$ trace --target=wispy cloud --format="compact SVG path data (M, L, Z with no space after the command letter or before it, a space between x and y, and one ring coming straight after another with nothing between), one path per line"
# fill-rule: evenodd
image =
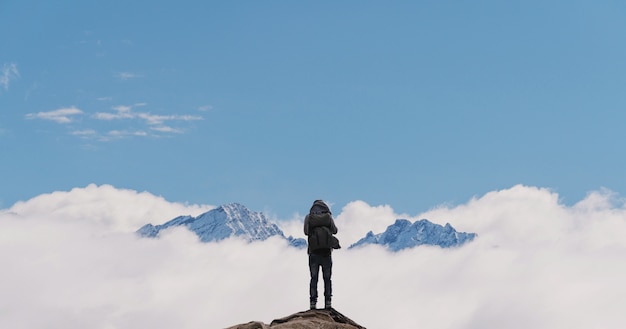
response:
M151 135L147 132L142 130L132 130L111 130L103 134L98 134L100 133L95 132L91 136L86 134L82 136L86 138L86 139L90 139L102 142L107 142L111 141L124 139L132 137L147 137Z
M119 79L124 80L126 80L141 77L141 75L135 73L129 72L119 72L114 75Z
M13 63L9 64L3 64L2 69L0 72L0 86L4 88L4 90L8 90L11 81L20 77L20 74L17 68L17 65Z
M96 136L97 134L97 132L95 130L91 129L87 129L83 130L78 130L71 132L71 135L79 136L83 137L87 137Z
M51 111L45 112L30 113L26 115L26 119L37 119L48 120L56 122L61 124L65 124L73 122L75 116L83 114L83 111L75 107L70 107L68 108L63 108Z
M26 119L38 119L51 121L61 124L67 124L77 122L79 117L82 127L75 125L68 126L71 130L68 134L85 139L89 139L103 142L134 137L160 137L175 134L182 134L186 132L185 127L181 127L182 123L192 121L204 120L203 116L182 114L153 114L147 111L136 111L135 108L145 108L148 104L144 102L139 102L132 105L120 105L114 106L108 111L88 115L75 106L44 112L30 113L26 115ZM99 126L95 125L98 121L102 122ZM109 122L104 126L104 122Z
M198 116L186 115L156 115L148 113L137 113L137 117L138 117L146 121L147 124L152 125L158 125L162 124L166 121L191 121L202 120L202 117Z
M116 106L112 108L115 112L99 112L94 115L94 118L101 120L107 120L126 119L130 119L135 118L135 114L131 113L131 106Z
M94 118L101 120L131 119L137 118L144 120L149 125L160 125L167 121L190 121L203 120L203 117L190 115L162 115L152 114L148 112L138 112L132 111L133 106L121 105L112 108L115 112L99 112L94 115ZM145 103L140 103L133 105L136 106L145 106Z
M154 127L151 127L152 130L160 132L169 133L175 133L180 134L184 132L182 129L177 129L172 127L166 126L158 126Z
M206 105L198 107L198 110L204 112L209 111L213 109L213 107L209 105Z
M147 135L149 134L144 131L138 131L118 130L112 130L107 133L107 136L115 138L122 138L132 136L149 136Z

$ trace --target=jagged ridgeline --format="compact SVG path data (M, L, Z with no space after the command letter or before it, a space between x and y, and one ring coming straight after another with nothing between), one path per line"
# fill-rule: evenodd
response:
M397 219L395 223L389 226L383 233L375 234L370 230L366 236L350 246L349 248L353 248L369 244L383 245L389 249L395 251L422 245L427 245L438 246L444 248L457 247L473 240L478 234L472 233L458 232L448 223L444 226L422 219L413 223L405 219Z
M291 246L298 248L306 248L306 240L300 238L286 237L280 228L275 224L270 222L263 213L250 211L247 207L237 203L230 203L211 210L196 217L190 216L179 216L161 225L156 225L148 224L140 228L137 233L144 237L157 237L161 231L171 227L184 226L196 234L202 242L208 242L219 241L233 236L240 237L249 241L262 241L274 236L278 236L287 240Z
M231 237L239 237L249 241L263 241L271 237L277 236L288 241L290 246L298 248L306 248L307 244L305 239L290 236L286 237L280 228L275 224L270 222L263 213L250 211L247 207L237 203L230 203L204 213L196 217L190 216L180 216L160 225L148 224L140 228L137 232L140 236L152 238L157 237L161 231L173 227L184 226L196 234L202 242L208 242L219 241ZM381 245L393 251L397 251L422 245L432 245L444 248L460 246L471 241L476 237L475 233L458 232L449 224L442 226L423 219L412 223L405 219L399 219L393 224L388 226L385 232L375 234L371 231L364 237L348 248L354 248L370 244Z

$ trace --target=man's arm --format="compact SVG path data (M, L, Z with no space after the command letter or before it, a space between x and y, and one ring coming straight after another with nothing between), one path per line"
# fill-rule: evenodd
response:
M331 217L331 225L330 229L332 234L337 234L338 230L334 222L334 220L332 216Z
M307 214L304 221L304 234L308 236L309 228L309 215Z

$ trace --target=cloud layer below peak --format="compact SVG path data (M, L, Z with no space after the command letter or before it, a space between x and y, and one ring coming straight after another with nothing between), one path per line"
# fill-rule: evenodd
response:
M167 231L160 239L141 239L131 232L145 223L162 223L178 215L197 215L215 206L172 203L149 193L116 188L110 185L91 186L44 194L0 211L0 258L8 271L0 271L0 310L0 327L13 328L125 328L152 327L218 328L255 320L264 322L305 309L308 305L308 271L305 251L287 247L279 238L251 244L235 239L202 245L190 231L180 228ZM351 202L335 213L341 240L347 245L371 230L381 232L397 218L417 219L424 218L442 224L448 222L459 230L479 233L479 238L456 250L422 246L393 254L377 246L349 250L341 249L334 254L333 282L336 308L364 326L375 328L407 328L419 323L423 328L618 328L626 321L623 309L626 241L626 210L622 200L609 190L596 191L572 206L560 204L558 195L548 189L518 185L504 190L494 191L455 206L442 206L414 216L395 213L389 205L372 206L360 201ZM301 238L301 219L277 222L287 233Z

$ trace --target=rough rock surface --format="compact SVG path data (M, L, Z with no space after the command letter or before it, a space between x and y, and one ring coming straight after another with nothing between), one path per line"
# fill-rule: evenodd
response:
M311 328L320 329L364 329L366 328L356 323L336 310L332 308L328 310L312 310L300 312L278 319L274 320L268 325L262 322L254 321L247 323L233 326L226 329L307 329Z

